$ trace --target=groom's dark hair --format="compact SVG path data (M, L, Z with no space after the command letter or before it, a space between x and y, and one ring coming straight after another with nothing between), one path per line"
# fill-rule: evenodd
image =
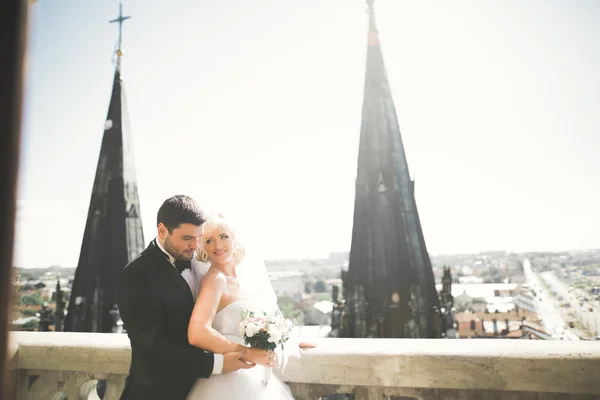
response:
M204 212L196 202L191 197L184 195L177 195L166 199L159 209L157 215L157 226L161 223L165 225L169 232L171 232L182 224L188 223L199 226L203 224L206 220L206 216Z

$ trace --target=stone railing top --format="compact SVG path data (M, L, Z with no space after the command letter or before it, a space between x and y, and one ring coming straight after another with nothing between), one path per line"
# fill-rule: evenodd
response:
M462 389L479 389L568 393L589 393L600 394L600 341L551 341L492 339L449 340L419 339L318 339L317 348L305 351L301 358L291 358L283 374L284 380L291 382L323 384ZM128 337L120 334L15 332L11 336L13 352L17 352L16 368L22 369L83 371L97 373L127 374L131 355Z

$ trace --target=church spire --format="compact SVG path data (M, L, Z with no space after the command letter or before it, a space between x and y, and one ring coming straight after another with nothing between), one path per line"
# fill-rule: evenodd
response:
M117 50L117 66L114 77L111 97L104 127L104 132L80 253L65 323L65 331L104 332L112 332L112 319L110 311L116 303L116 290L118 278L122 269L144 249L144 243L130 129L125 92L120 70L122 29L122 22L129 18L123 16L121 5L119 17L111 22L119 22L119 44Z
M369 16L367 57L355 197L355 205L351 249L348 271L343 275L345 304L341 336L352 337L439 337L439 325L437 317L438 300L430 261L426 248L414 196L414 187L410 174L383 57L379 35L375 19L373 0L367 0Z

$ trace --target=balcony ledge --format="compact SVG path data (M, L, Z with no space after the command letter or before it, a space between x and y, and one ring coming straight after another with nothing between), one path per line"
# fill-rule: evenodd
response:
M599 395L600 391L600 342L586 341L546 341L486 339L456 340L428 339L319 339L317 348L305 351L301 358L291 358L281 378L289 383L295 393L311 386L337 386L336 391L359 387L384 389L389 388L444 389L476 391L499 391ZM94 375L126 375L129 368L131 352L127 336L118 334L13 332L11 338L12 366L19 371L76 371Z

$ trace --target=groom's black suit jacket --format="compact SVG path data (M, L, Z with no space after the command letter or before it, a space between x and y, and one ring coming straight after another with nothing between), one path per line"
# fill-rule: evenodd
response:
M161 250L153 242L140 255L126 266L121 275L118 288L118 308L131 342L132 356L130 370L121 400L146 399L161 399L185 400L196 378L208 378L212 372L214 360L213 354L191 346L187 337L188 326L194 305L193 296L187 283Z

